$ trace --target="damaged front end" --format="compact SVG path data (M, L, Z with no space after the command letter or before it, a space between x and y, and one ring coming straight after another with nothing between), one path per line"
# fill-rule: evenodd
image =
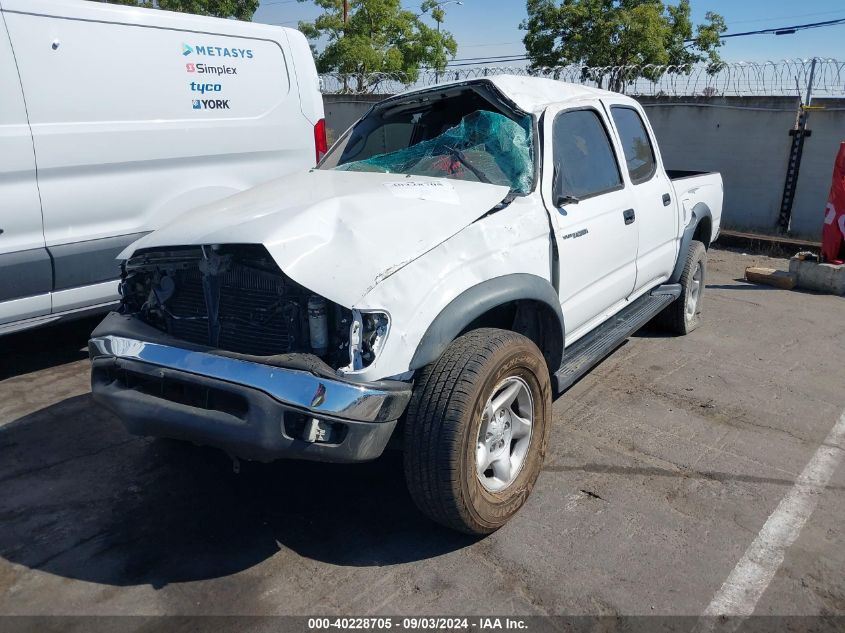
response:
M93 333L89 345L92 362L92 389L95 399L121 417L131 433L188 440L221 448L235 456L266 461L286 456L342 462L370 460L381 454L410 396L410 385L399 382L358 383L344 376L371 363L388 331L387 316L376 313L362 314L318 296L283 273L263 246L242 244L148 249L136 253L123 265L120 311L109 316Z
M281 271L262 245L215 245L177 249L156 249L138 253L125 263L120 290L122 298L121 313L138 315L144 322L170 335L188 342L245 355L267 357L291 354L313 354L335 370L350 364L349 337L353 311L330 302L296 283Z
M283 273L262 245L213 245L178 249L152 249L138 253L124 264L120 292L122 298L121 313L136 315L146 323L181 340L233 353L259 357L277 357L295 354L313 355L333 370L354 372L371 364L384 341L389 327L388 315L377 313L362 313L340 306L301 286Z

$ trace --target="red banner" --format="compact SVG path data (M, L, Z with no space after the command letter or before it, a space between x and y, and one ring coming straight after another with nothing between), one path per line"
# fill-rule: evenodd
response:
M830 263L839 264L845 263L845 141L840 146L834 169L833 180L828 203L825 209L825 215L822 238L822 254L823 260Z

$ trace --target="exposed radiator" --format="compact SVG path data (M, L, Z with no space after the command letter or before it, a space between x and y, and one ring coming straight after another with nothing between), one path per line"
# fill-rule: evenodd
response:
M234 262L230 269L214 276L215 290L204 288L202 273L197 265L176 272L174 294L166 303L169 314L167 326L170 333L181 339L240 353L265 356L308 350L307 308L308 292L303 288L280 273L267 272ZM208 300L214 302L215 292L219 293L218 314L219 334L215 334L208 317Z

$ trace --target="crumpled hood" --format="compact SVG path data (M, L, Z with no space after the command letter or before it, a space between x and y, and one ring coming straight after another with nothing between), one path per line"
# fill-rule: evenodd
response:
M462 181L392 174L316 170L287 176L183 214L178 219L137 241L119 256L123 260L139 249L172 246L244 243L263 244L282 270L299 284L341 305L352 307L377 284L423 254L451 237L486 213L508 195L508 187Z

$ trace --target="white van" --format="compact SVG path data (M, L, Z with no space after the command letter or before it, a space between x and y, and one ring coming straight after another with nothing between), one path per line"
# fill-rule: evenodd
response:
M129 244L184 211L243 190L270 179L314 165L327 148L319 81L308 43L300 32L279 27L77 0L0 0L0 334L110 308L117 299L118 253Z

